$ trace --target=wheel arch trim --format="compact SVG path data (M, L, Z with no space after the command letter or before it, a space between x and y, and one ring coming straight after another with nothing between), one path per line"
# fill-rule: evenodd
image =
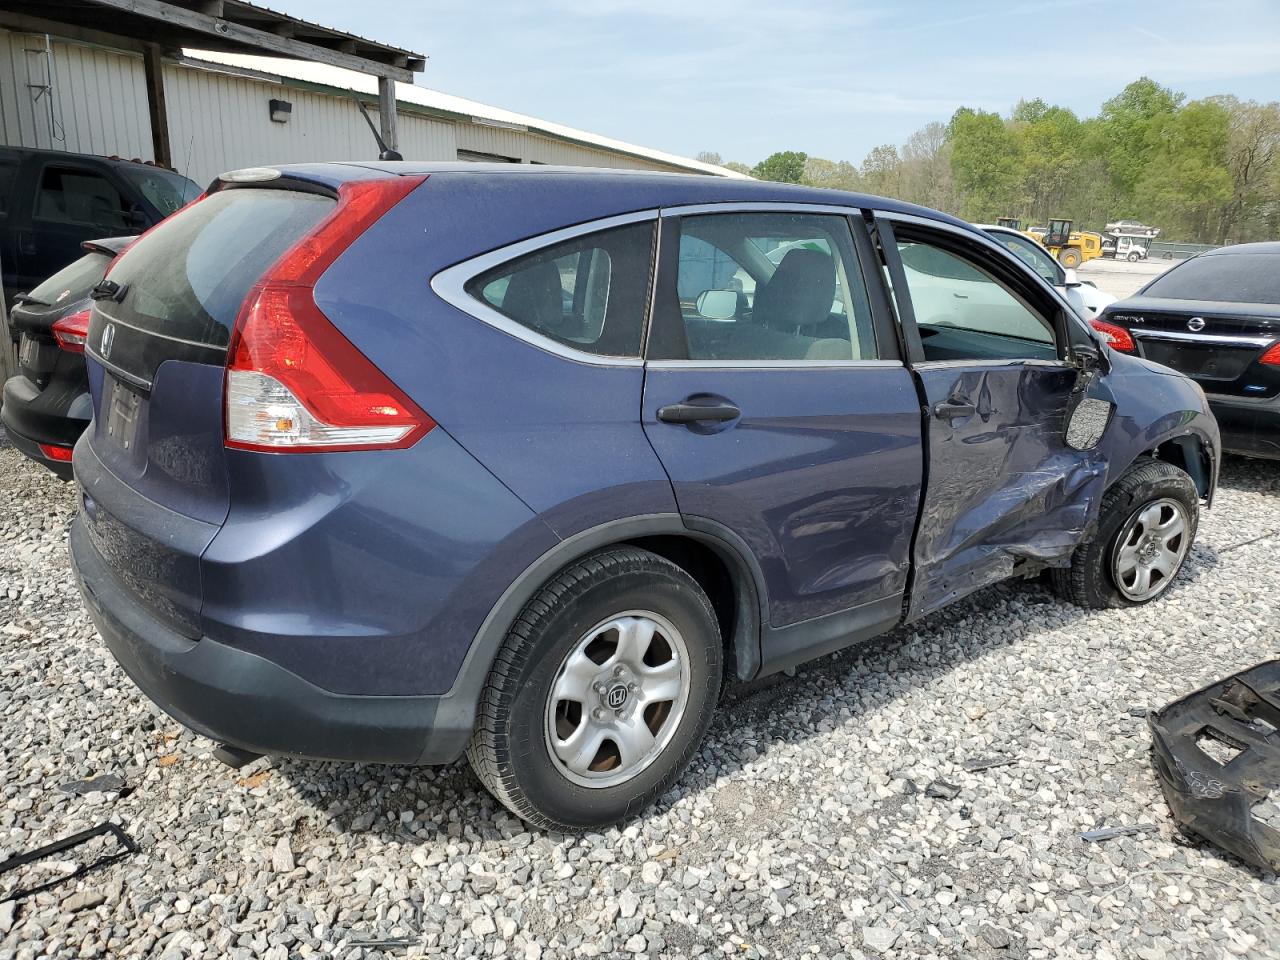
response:
M741 675L746 669L751 677L759 670L761 625L765 620L764 576L755 558L743 540L723 525L705 518L683 517L677 513L662 513L613 520L572 535L547 550L514 579L488 613L473 638L450 691L442 697L442 710L474 710L493 662L505 638L524 607L559 570L597 550L641 538L657 536L679 536L702 543L716 553L733 576L736 614L734 635L728 639L728 646Z

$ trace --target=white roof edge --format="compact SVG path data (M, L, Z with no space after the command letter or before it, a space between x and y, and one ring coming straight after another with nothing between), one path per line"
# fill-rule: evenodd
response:
M516 128L558 139L568 140L605 150L620 153L695 172L734 179L752 179L727 168L619 140L416 85L396 81L397 101L470 117L476 122ZM191 49L184 49L185 57L217 65L237 67L269 75L369 94L377 94L377 78L353 71L313 62Z

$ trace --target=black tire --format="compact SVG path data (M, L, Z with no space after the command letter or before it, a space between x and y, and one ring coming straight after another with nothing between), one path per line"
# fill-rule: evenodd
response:
M487 789L514 813L537 827L574 832L604 827L629 818L648 808L684 771L703 740L719 697L722 669L722 640L712 605L698 583L680 567L653 553L632 546L609 548L575 562L554 577L523 610L497 656L481 698L477 726L467 750L468 760ZM546 712L552 684L564 660L594 625L633 610L649 610L667 619L682 634L689 661L688 699L669 742L628 781L607 787L584 786L566 777L546 739Z
M1130 252L1127 257L1128 262L1136 262L1141 259L1140 254L1134 252Z
M1096 537L1077 547L1068 568L1052 569L1051 578L1055 591L1064 599L1086 608L1099 609L1143 605L1163 595L1163 591L1145 600L1134 600L1122 593L1116 585L1112 561L1117 539L1127 522L1136 512L1155 501L1165 498L1176 500L1185 507L1189 523L1188 541L1179 567L1169 579L1170 584L1177 578L1193 545L1198 523L1199 495L1192 478L1182 470L1168 463L1144 457L1132 465L1104 494Z
M1074 248L1066 247L1061 249L1058 257L1059 261L1064 268L1070 269L1074 269L1080 266L1082 259L1080 252Z

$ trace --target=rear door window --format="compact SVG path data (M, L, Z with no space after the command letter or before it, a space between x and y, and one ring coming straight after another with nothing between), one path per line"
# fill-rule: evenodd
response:
M647 306L654 224L648 221L585 235L509 261L470 280L465 287L469 294L525 329L571 348L605 356L639 357Z
M841 216L763 212L690 216L681 218L676 293L684 344L654 346L651 358L702 361L801 361L820 362L876 359L878 355L868 298L847 221ZM672 304L668 291L662 302ZM665 356L672 345L676 355Z
M86 168L65 166L47 166L43 171L35 200L34 218L49 222L93 226L108 232L122 232L126 230L129 205L119 190L106 176Z

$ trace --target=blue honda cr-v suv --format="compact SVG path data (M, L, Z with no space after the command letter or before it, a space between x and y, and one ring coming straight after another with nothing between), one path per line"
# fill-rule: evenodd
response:
M1108 350L1051 287L984 235L945 215L878 198L747 181L535 167L349 163L238 170L136 242L97 288L86 350L96 417L73 457L83 499L70 542L85 600L113 655L164 711L242 756L264 753L383 762L443 763L467 753L482 780L510 809L540 825L586 829L637 813L670 785L699 746L725 678L754 678L913 621L996 580L1048 569L1064 596L1092 607L1147 603L1173 583L1216 483L1219 434L1197 386L1166 368Z

